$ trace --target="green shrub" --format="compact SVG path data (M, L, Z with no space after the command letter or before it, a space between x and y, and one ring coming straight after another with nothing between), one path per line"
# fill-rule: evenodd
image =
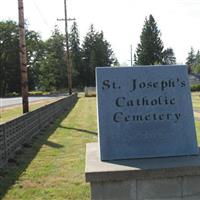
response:
M38 96L51 94L49 92L39 91L30 91L29 94L31 96Z
M200 84L196 85L192 85L191 87L191 91L193 92L198 91L200 91Z
M6 97L18 97L19 95L19 93L13 92L9 93L8 94L7 92Z

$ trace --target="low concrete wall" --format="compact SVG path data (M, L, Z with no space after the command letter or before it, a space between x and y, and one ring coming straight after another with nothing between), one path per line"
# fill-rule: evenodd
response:
M85 93L85 97L96 97L96 87L85 87L84 89Z
M104 162L100 161L98 154L98 147L97 143L92 143L87 145L86 156L86 181L91 183L91 199L96 200L200 200L200 156L191 156L173 157L163 158L123 160Z
M0 125L0 167L2 167L7 163L8 159L12 157L15 154L16 150L20 148L26 141L30 140L33 136L38 134L39 133L47 127L59 117L63 114L66 113L70 112L77 100L77 94L73 94L73 95L67 97L59 100L53 103L47 105L36 110L23 115L20 117L3 124Z

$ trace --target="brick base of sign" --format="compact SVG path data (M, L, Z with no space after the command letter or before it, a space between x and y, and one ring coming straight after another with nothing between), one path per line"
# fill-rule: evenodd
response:
M86 157L86 166L85 173L87 182L90 182L91 188L91 199L96 200L200 200L200 156L194 156L178 157L138 159L130 160L108 161L104 162L100 161L99 156L98 143L87 144Z

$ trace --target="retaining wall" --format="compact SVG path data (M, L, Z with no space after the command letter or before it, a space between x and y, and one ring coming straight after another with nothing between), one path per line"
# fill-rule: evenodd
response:
M16 151L18 149L27 141L31 139L31 138L39 133L46 128L52 123L59 117L63 114L66 113L70 112L77 100L77 94L74 94L59 100L53 103L49 104L34 111L25 114L15 119L0 125L0 168L4 166L7 162L9 158L12 158Z

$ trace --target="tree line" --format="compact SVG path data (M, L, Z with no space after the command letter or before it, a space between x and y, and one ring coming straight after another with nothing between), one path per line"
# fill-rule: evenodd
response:
M38 33L34 31L26 29L26 37L28 64L29 90L35 90L50 91L66 89L67 87L67 74L65 41L65 34L64 36L56 26L49 39L43 41ZM76 22L74 22L69 33L69 45L72 68L72 73L73 87L78 88L82 88L85 86L95 86L95 67L115 66L119 65L118 61L109 42L105 39L103 31L99 31L95 30L94 25L90 25L89 29L81 44L80 40L78 27ZM0 21L0 96L4 96L12 92L20 93L20 74L19 51L19 40L18 25L13 21ZM144 23L140 37L140 42L137 46L134 56L135 65L171 65L176 64L176 58L173 49L170 47L165 49L161 37L161 33L153 16L149 14L149 17L146 17ZM188 55L186 64L189 66L189 72L200 73L200 50L195 53L192 47Z
M43 41L38 33L34 31L26 29L26 39L28 63L27 62L28 72L28 83L30 91L35 90L52 91L66 89L67 87L67 74L65 42L65 34L64 36L56 26L49 39ZM95 66L100 66L98 67L117 65L118 63L110 44L104 37L103 31L96 31L93 25L91 25L88 32L84 38L82 44L80 42L78 27L75 21L69 34L69 43L71 60L73 67L73 87L81 88L85 86L95 86ZM13 21L1 21L0 24L0 96L4 96L10 93L20 93L20 72L19 49L19 36L17 23Z
M164 45L161 39L161 33L153 16L149 14L149 17L145 19L144 25L140 37L140 42L136 48L136 52L134 56L135 64L140 65L156 65L154 64L171 65L176 64L176 58L174 52L172 48L168 48L164 49ZM191 48L186 59L186 63L185 63L188 67L188 72L191 73L200 73L200 50L194 51L193 47L191 47Z
M171 65L176 64L176 58L174 54L174 52L172 48L168 48L164 49L164 45L161 39L161 33L153 16L149 15L148 19L146 16L145 20L141 35L140 36L140 42L137 47L136 49L136 53L134 54L134 58L135 64L140 65L155 65L159 64L164 65Z
M188 56L186 60L186 64L188 65L189 69L189 73L200 73L200 52L198 49L196 53L193 48L192 46L189 52L188 55Z

